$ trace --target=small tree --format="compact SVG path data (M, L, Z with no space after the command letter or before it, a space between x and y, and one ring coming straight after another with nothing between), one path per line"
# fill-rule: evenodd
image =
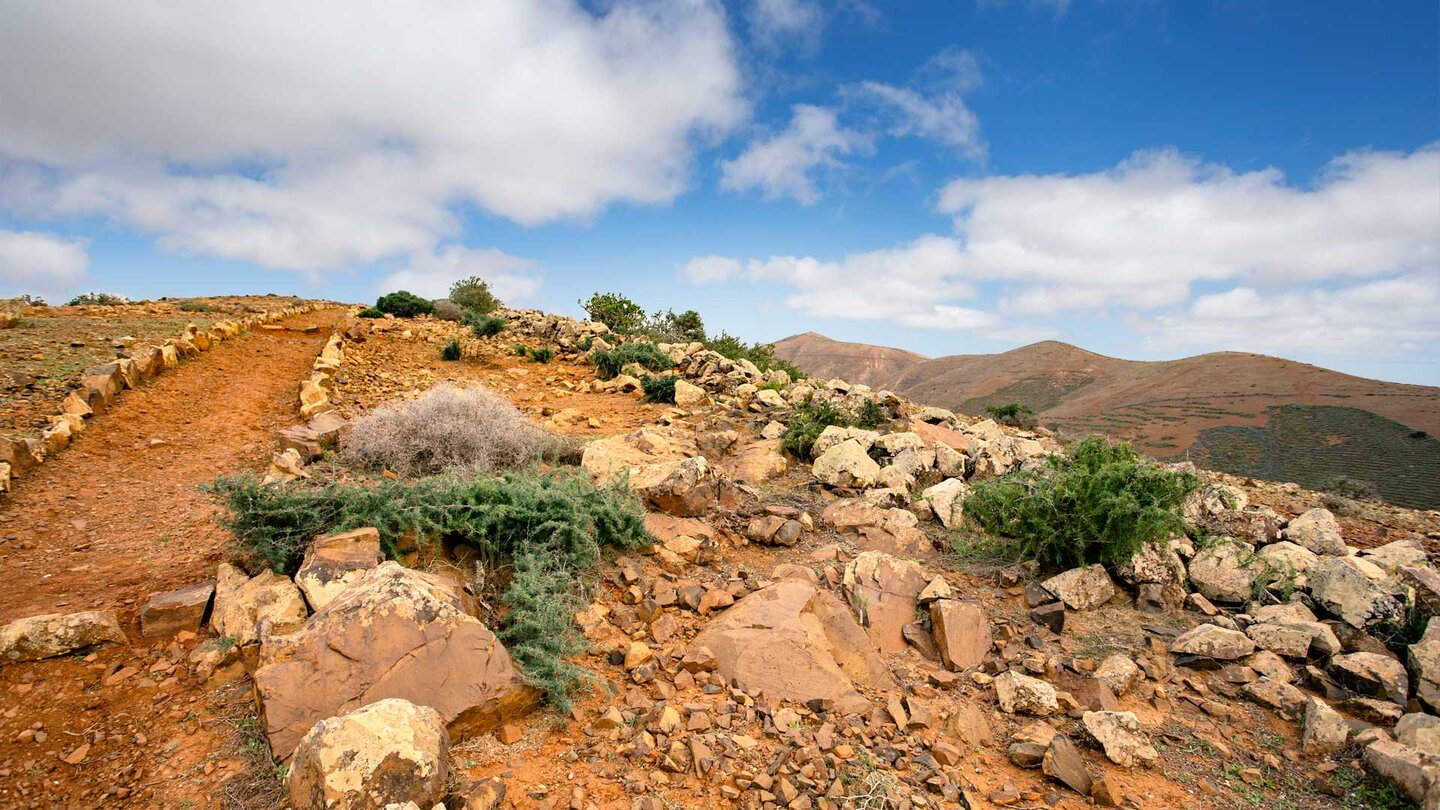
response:
M654 332L657 338L672 342L704 342L706 338L704 323L699 313L693 310L688 310L678 314L671 310L658 311L652 316L649 331Z
M457 305L473 313L487 315L500 307L503 303L494 296L487 281L478 276L472 276L455 282L450 289L448 298Z
M1005 404L989 406L985 409L988 415L1001 424L1027 429L1033 428L1037 423L1033 409L1026 405L1015 402Z
M398 317L413 317L423 314L430 314L433 310L432 302L407 291L401 290L384 295L377 299L375 308L384 313L392 314Z
M618 293L600 293L596 292L589 299L578 302L591 320L603 323L613 331L621 333L631 333L642 327L645 323L646 313L638 304Z

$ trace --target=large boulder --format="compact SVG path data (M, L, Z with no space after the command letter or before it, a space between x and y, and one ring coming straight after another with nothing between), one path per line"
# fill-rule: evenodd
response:
M1152 763L1158 760L1159 755L1155 748L1145 739L1138 720L1134 712L1088 711L1081 716L1081 724L1088 735L1101 745L1107 757L1113 762L1124 767L1131 767L1138 762Z
M1327 611L1356 628L1366 630L1390 623L1399 623L1404 617L1404 605L1396 596L1344 559L1333 558L1323 560L1310 568L1308 574L1311 594L1315 601Z
M951 599L938 599L930 603L929 611L931 619L935 644L946 667L951 670L962 671L981 664L991 648L993 641L988 617L978 606Z
M1013 671L1006 671L995 678L993 682L1000 707L1006 713L1018 713L1039 716L1046 716L1059 712L1058 696L1053 686L1042 680Z
M846 439L818 456L812 466L812 473L816 479L831 486L842 487L869 487L875 484L880 474L880 467L867 453L863 445L857 439Z
M266 640L254 679L264 727L276 757L288 758L303 734L318 721L387 698L401 698L436 709L456 740L489 730L524 715L538 704L539 694L529 687L502 644L480 621L464 612L462 596L445 580L386 561L329 602L295 633Z
M1087 610L1105 604L1115 595L1115 587L1103 565L1096 564L1088 566L1071 569L1041 582L1042 587L1073 610Z
M1233 660L1242 658L1254 652L1256 647L1255 643L1242 632L1228 629L1211 624L1202 624L1180 635L1170 646L1171 652L1183 655L1190 655L1218 660Z
M292 757L285 784L291 807L295 810L379 810L408 803L429 809L445 796L449 739L443 720L435 709L392 697L366 705L349 713L319 721L303 736Z
M711 467L702 455L681 460L651 464L640 467L629 479L630 488L651 508L677 516L688 517L702 516L721 506L732 507L738 503L738 492L727 476Z
M313 610L319 611L348 587L361 579L366 572L384 561L378 529L368 527L316 539L306 553L302 564L294 580Z
M229 637L238 646L256 642L270 633L282 634L292 631L304 622L308 613L304 599L295 584L289 578L267 571L251 579L236 567L223 563L218 567L211 625L217 634Z
M760 690L772 699L804 703L817 698L832 701L835 707L846 712L862 712L869 704L857 687L892 688L896 685L862 628L856 623L848 608L834 595L803 579L788 578L747 595L704 626L692 642L691 651L709 650L721 675Z
M1319 555L1345 555L1347 551L1339 522L1329 510L1317 507L1309 510L1290 521L1283 533L1284 539L1297 544Z
M35 661L111 644L127 642L114 611L84 611L70 614L48 614L15 620L0 629L0 659L12 661Z
M1388 699L1403 707L1407 705L1409 694L1409 678L1404 665L1399 661L1387 655L1363 651L1334 656L1329 663L1329 672L1338 682L1363 696Z
M1188 576L1197 591L1212 600L1234 603L1244 602L1250 598L1255 580L1261 572L1260 567L1254 563L1252 547L1232 539L1226 538L1199 551L1189 563Z
M902 628L914 621L920 593L926 588L928 580L919 566L912 561L898 559L882 552L867 551L858 555L846 568L843 581L845 593L861 625L865 627L872 642L884 652L901 652L907 647Z
M1415 692L1418 699L1432 711L1440 713L1440 622L1431 621L1419 642L1408 646L1408 657L1410 665L1416 676Z
M969 490L968 486L957 478L949 478L922 491L922 497L930 506L939 521L947 528L953 528L963 520L963 504Z
M142 608L140 614L142 637L149 639L167 638L183 631L198 631L215 591L215 581L206 581L172 591L153 594Z

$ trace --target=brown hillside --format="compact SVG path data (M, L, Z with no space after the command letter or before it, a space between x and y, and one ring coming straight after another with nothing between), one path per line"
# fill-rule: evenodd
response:
M895 378L905 370L928 360L925 356L904 350L859 343L836 341L813 331L786 338L775 344L778 355L802 368L810 375L826 379L838 377L871 385L883 384Z

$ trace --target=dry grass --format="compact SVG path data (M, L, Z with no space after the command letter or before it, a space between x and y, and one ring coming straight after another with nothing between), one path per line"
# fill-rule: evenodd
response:
M355 422L343 448L349 456L364 468L390 471L403 476L427 475L450 471L491 472L523 466L562 454L566 440L532 423L506 399L481 388L458 388L442 383L414 401L383 405Z

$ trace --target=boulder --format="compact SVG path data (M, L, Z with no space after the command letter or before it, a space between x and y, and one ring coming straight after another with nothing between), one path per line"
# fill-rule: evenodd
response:
M886 652L900 652L906 648L903 632L904 625L914 622L920 594L927 585L927 579L918 564L876 551L867 551L858 555L845 569L843 582L844 592L859 621L876 647Z
M452 736L460 740L519 718L539 704L539 694L528 685L503 646L481 622L464 612L461 594L440 578L385 561L331 601L294 634L266 640L254 679L262 722L276 757L288 759L302 735L318 721L387 698L402 698L437 710Z
M1291 520L1283 532L1283 538L1319 555L1333 555L1342 556L1348 553L1339 522L1329 510L1322 508L1313 508Z
M1399 661L1389 656L1370 652L1355 652L1336 656L1331 659L1328 669L1331 676L1344 686L1364 696L1388 699L1403 707L1407 705L1409 696L1409 679L1405 666Z
M962 671L981 664L992 647L992 636L988 617L978 606L951 599L939 599L930 603L929 610L935 643L943 663L949 670Z
M1250 625L1245 631L1258 647L1288 658L1304 659L1308 656L1313 634L1302 629L1275 624L1260 623Z
M852 427L841 427L832 425L825 428L812 445L812 456L817 458L835 447L849 440L853 440L858 444L863 452L867 453L880 438L880 434L875 431Z
M304 560L294 579L313 610L319 611L348 587L363 578L366 572L384 561L378 529L367 527L348 532L321 537L315 540L305 554Z
M741 682L748 689L760 689L771 699L804 703L818 698L831 701L841 711L860 712L870 705L856 687L894 688L896 684L864 633L843 603L827 591L803 579L785 579L745 596L716 618L710 620L695 637L690 649L709 651L721 676Z
M1440 717L1416 712L1404 714L1395 725L1394 733L1397 740L1403 744L1420 751L1426 755L1440 757Z
M1255 652L1255 643L1240 631L1223 628L1213 624L1202 624L1180 635L1170 646L1171 652L1183 655L1190 655L1218 660L1235 660Z
M1058 698L1054 687L1044 681L1012 671L1006 671L995 678L993 682L1000 707L1005 713L1018 713L1039 716L1047 716L1059 711Z
M1050 743L1058 732L1045 721L1037 721L1023 727L1013 735L1006 753L1013 764L1026 769L1041 767L1045 755L1048 750Z
M1247 699L1273 710L1285 717L1296 718L1306 705L1307 695L1296 687L1287 682L1266 677L1260 678L1242 686L1241 692Z
M1089 711L1082 714L1081 723L1087 734L1101 745L1107 757L1113 762L1124 767L1132 767L1138 762L1149 764L1158 760L1158 752L1144 737L1138 720L1133 712Z
M630 488L650 507L676 516L687 517L702 516L722 506L733 507L738 503L738 491L724 474L712 468L704 457L697 456L677 461L661 462L640 467L629 479Z
M1370 743L1364 750L1364 760L1368 769L1392 782L1415 804L1429 808L1440 805L1440 788L1437 781L1436 765L1417 750L1386 737L1382 737Z
M684 408L694 408L702 406L708 402L708 398L704 390L697 386L682 379L677 379L675 386L675 394L674 401L677 406Z
M141 635L147 639L168 638L182 631L197 631L200 627L215 591L215 582L210 580L173 591L152 595L140 611Z
M1094 782L1079 751L1066 735L1058 734L1052 738L1042 762L1042 771L1048 776L1061 782L1082 795L1088 797L1093 787Z
M1403 568L1428 566L1428 557L1421 537L1416 534L1384 545L1366 550L1362 554L1362 559L1372 562L1388 573L1393 573Z
M48 614L14 620L0 629L0 659L12 661L35 661L116 643L126 643L126 637L113 611L84 611L70 614Z
M211 627L217 634L229 637L238 647L256 642L269 633L287 633L303 624L308 614L305 602L298 588L286 577L267 571L251 579L236 567L223 563L218 568L215 588L214 605L211 615Z
M1432 711L1440 712L1440 622L1431 621L1419 642L1409 646L1407 655L1410 665L1416 676L1415 692L1418 699Z
M822 519L841 533L857 533L861 539L859 544L866 548L900 554L918 554L930 547L930 541L918 527L919 521L915 514L905 509L880 507L859 498L841 498L826 506L821 515Z
M748 485L757 486L784 475L788 468L789 463L781 450L780 439L764 439L747 444L731 454L722 462L724 468L735 480Z
M968 486L957 478L949 478L922 491L922 497L930 506L939 521L947 528L953 528L963 520L963 504L969 490Z
M816 479L831 486L842 487L869 487L876 483L880 474L880 466L869 457L861 443L854 439L847 439L816 457L812 467L812 473Z
M1069 570L1045 580L1040 585L1071 609L1076 610L1087 610L1105 604L1115 595L1115 588L1103 565L1096 564Z
M1308 574L1311 595L1319 606L1357 629L1367 630L1389 623L1399 623L1404 617L1404 606L1398 598L1343 559L1332 558L1323 560L1310 568Z
M1351 729L1345 718L1321 699L1314 697L1307 697L1304 715L1302 738L1302 750L1306 755L1318 758L1328 757L1344 749L1348 742Z
M293 810L381 810L406 803L428 809L443 799L446 790L449 738L439 713L427 706L418 706L402 699L390 698L371 703L344 715L320 720L301 738L290 763L284 786Z
M1106 686L1117 697L1123 696L1142 678L1142 674L1137 664L1127 655L1123 653L1113 653L1104 660L1096 670L1094 677Z
M1253 552L1249 546L1233 539L1226 538L1198 552L1191 560L1188 567L1188 576L1195 589L1209 599L1223 602L1240 603L1250 599L1254 583L1261 569L1252 562Z
M1172 548L1169 540L1146 543L1132 556L1130 561L1116 568L1117 575L1129 585L1154 584L1168 584L1181 582L1185 575L1185 567L1179 556Z

